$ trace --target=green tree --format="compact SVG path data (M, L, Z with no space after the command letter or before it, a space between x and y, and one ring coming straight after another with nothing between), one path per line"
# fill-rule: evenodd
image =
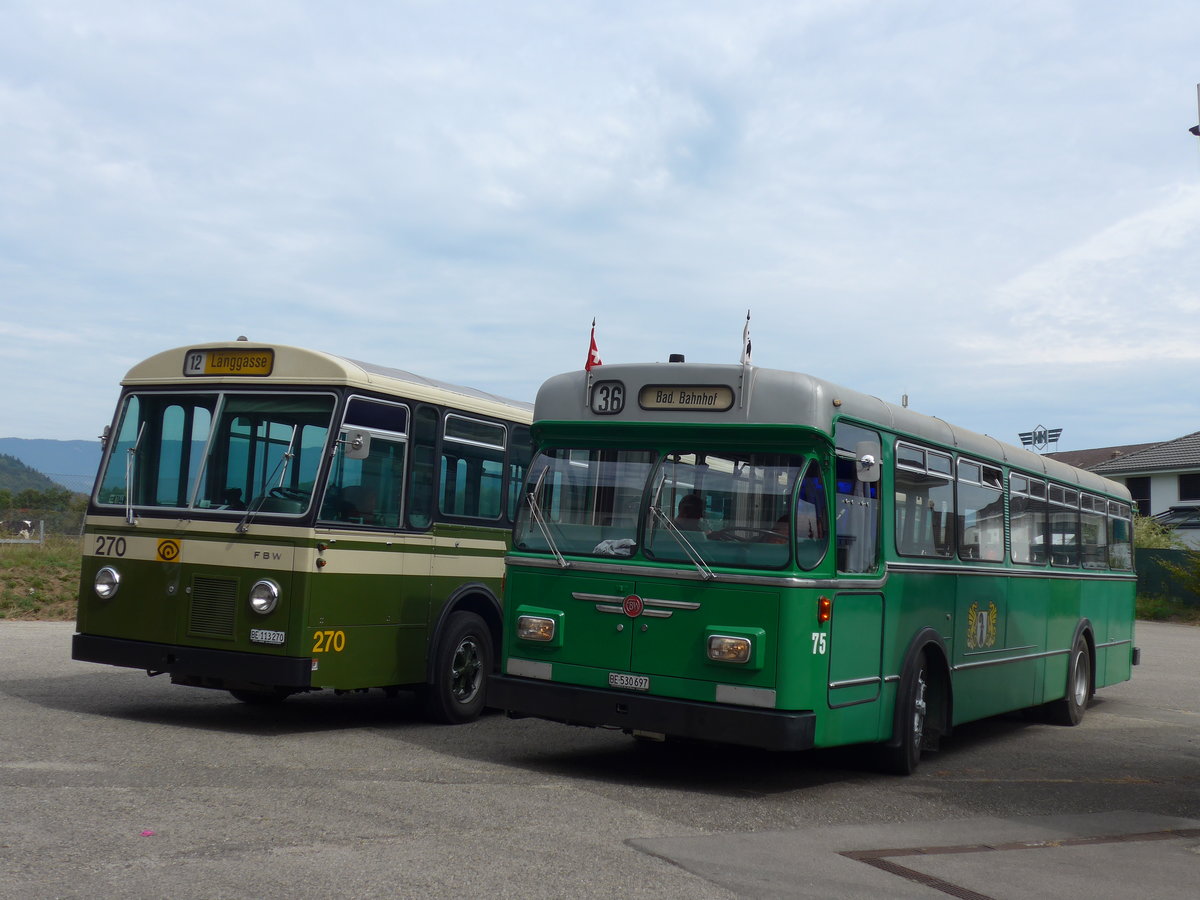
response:
M1134 548L1145 549L1185 549L1185 544L1177 535L1174 529L1165 525L1153 517L1135 514L1133 523L1134 539Z

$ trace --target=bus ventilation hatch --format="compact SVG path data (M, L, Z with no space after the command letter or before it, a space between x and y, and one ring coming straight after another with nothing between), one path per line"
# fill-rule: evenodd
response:
M234 637L234 631L237 588L237 580L206 577L196 577L193 582L192 600L189 623L189 633L214 637Z

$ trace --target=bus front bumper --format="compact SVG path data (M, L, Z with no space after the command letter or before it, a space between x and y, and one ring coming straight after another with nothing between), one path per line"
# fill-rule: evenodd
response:
M505 710L510 717L536 717L573 725L616 728L749 746L772 750L800 750L813 748L816 716L810 711L787 712L668 698L615 690L577 686L497 674L489 678L488 706Z
M75 633L72 644L72 659L147 670L151 674L168 673L175 682L217 688L257 685L303 690L311 687L312 659L268 655L238 651L210 649Z

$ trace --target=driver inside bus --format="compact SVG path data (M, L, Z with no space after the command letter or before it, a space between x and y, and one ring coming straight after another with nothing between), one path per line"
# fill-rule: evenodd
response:
M692 493L684 496L679 500L677 515L673 522L680 531L691 531L707 533L707 529L703 520L703 501L699 495Z

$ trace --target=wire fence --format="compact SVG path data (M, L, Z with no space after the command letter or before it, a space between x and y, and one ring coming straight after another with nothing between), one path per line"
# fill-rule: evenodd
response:
M0 510L0 544L16 544L43 543L47 536L77 536L82 534L85 514L85 510L81 507L76 509L56 510L22 509Z
M70 497L53 495L63 495L63 490L23 492L6 491L6 499L13 501L7 506L0 506L0 544L43 544L48 536L79 536L83 531L86 503L95 478L94 473L69 474L45 473L61 488L70 493ZM38 504L39 499L50 505Z

